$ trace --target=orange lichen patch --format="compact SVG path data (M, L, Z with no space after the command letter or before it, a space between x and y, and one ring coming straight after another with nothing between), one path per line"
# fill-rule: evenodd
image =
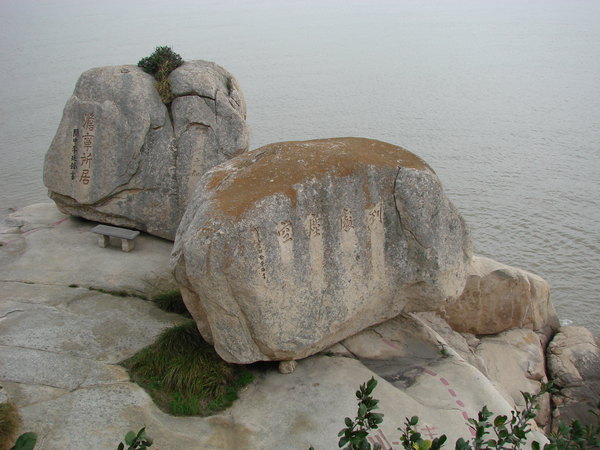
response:
M294 207L296 203L296 192L293 186L312 179L319 179L325 176L346 177L365 170L368 166L383 167L403 167L434 172L423 160L403 148L384 142L362 138L335 138L306 141L283 142L268 145L247 153L240 155L230 167L214 174L207 186L216 190L214 199L219 203L220 211L229 216L239 217L258 200L277 194L283 194L289 198Z

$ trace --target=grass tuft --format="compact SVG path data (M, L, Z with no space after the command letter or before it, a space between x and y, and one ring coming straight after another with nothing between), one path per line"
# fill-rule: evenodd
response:
M133 380L146 389L160 408L164 411L174 415L208 415L230 406L237 397L237 391L252 381L253 375L241 366L226 363L217 355L212 346L204 341L198 331L195 322L191 320L166 330L158 337L155 343L145 348L123 363L130 373Z
M0 403L0 448L9 448L16 438L17 432L21 424L21 419L17 407L11 402L7 402L3 403Z
M153 300L157 307L165 311L179 314L192 318L186 307L184 303L181 295L179 291L174 290L172 291L166 292L155 297Z

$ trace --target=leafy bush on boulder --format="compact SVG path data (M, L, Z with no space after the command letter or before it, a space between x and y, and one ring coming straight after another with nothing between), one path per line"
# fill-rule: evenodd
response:
M168 46L158 46L150 56L142 58L138 63L138 66L148 73L154 76L157 81L156 87L161 99L165 104L169 104L174 98L168 78L169 74L184 62L180 55L176 53Z
M156 77L161 73L168 75L175 69L183 64L183 60L180 55L176 53L168 46L158 46L150 56L142 58L138 63L138 66L148 73Z

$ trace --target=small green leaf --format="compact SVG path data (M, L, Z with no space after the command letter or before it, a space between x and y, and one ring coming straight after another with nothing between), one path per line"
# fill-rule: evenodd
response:
M125 443L128 445L132 445L135 439L136 439L136 435L133 431L129 431L125 436Z
M414 426L418 424L419 418L418 416L412 416L409 422L410 427L411 426Z
M33 450L37 441L37 434L33 432L27 432L20 435L17 439L13 448L13 449L18 450Z
M371 419L372 419L374 423L379 424L383 422L383 420L384 414L376 413L372 413L371 415Z
M353 421L348 417L346 417L345 420L345 425L348 427L352 427L353 425Z
M355 438L359 439L363 439L367 438L368 434L368 431L362 430L356 431Z
M372 393L374 389L377 385L377 381L376 381L373 376L367 383L367 393L368 395Z
M507 420L507 416L501 415L500 415L496 417L494 421L494 425L495 427L499 427L505 424Z
M366 406L365 405L361 403L359 406L358 413L357 415L359 419L363 419L365 417L367 410Z
M432 443L432 450L439 450L445 443L447 439L447 436L444 434L439 437L434 439Z
M349 442L349 438L345 436L341 438L338 443L339 448L341 448Z

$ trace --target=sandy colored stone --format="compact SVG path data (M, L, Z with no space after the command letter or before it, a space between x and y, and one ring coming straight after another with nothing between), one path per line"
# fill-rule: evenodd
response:
M84 72L78 80L73 94L66 104L61 122L46 156L43 180L52 198L62 212L91 220L140 230L172 240L191 193L199 177L209 168L248 148L248 132L245 120L245 104L236 79L219 65L203 61L189 61L169 75L176 96L169 108L161 102L155 86L155 79L138 67L130 65L95 68ZM181 89L189 84L195 89Z
M440 308L439 312L455 331L476 334L496 334L512 328L529 328L534 330L549 331L557 329L560 324L550 297L550 289L548 283L542 278L524 270L509 266L481 256L474 256L468 272L468 277L464 291L457 299L451 300Z
M172 264L185 301L205 339L214 343L218 353L228 362L245 363L261 360L299 359L315 353L367 327L398 315L404 309L429 310L462 292L471 250L469 234L462 218L444 194L439 180L431 168L417 156L399 147L378 141L358 137L272 144L241 155L207 172L201 180L179 229L173 252Z
M296 368L298 363L294 360L289 360L291 361L281 361L279 364L278 369L279 373L284 374L289 374L293 372Z
M443 350L445 343L425 325L413 315L401 315L377 325L368 328L340 342L353 356L361 360L389 360L401 358L413 361L437 359L443 356Z
M445 344L459 355L466 361L481 371L485 375L487 375L485 365L479 356L474 352L481 341L474 335L467 333L459 333L453 330L444 319L435 312L429 312L420 312L415 314L416 317L444 340Z
M530 329L513 329L494 336L481 337L481 341L476 350L476 354L484 363L488 377L511 404L517 409L522 409L525 405L522 392L536 394L540 391L541 385L549 380L546 374L546 363L543 346L539 335ZM542 407L536 418L537 423L541 426L548 424L550 420L549 396L547 395L539 401Z

